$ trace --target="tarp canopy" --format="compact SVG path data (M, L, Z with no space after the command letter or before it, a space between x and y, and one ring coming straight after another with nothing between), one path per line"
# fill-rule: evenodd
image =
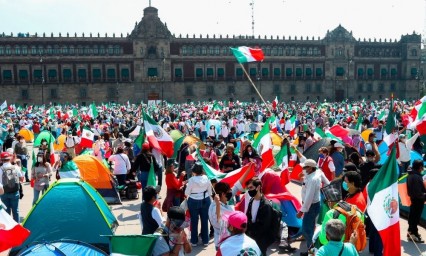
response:
M61 241L47 242L37 242L32 244L27 247L22 249L17 255L20 256L38 255L49 256L53 256L64 255L69 256L73 255L78 256L76 255L95 256L107 256L108 254L97 248L89 244L83 242L70 240L59 240Z
M35 204L22 224L26 228L31 231L30 235L21 247L14 247L11 252L18 251L28 245L36 241L55 241L61 239L70 239L85 242L107 251L109 244L109 239L102 235L113 235L118 223L107 204L100 194L88 183L82 180L68 178L70 179L61 179L52 184L43 196Z

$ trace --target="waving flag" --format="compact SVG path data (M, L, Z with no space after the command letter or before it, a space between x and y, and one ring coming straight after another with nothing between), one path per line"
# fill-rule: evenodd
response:
M0 253L6 250L16 246L20 246L28 237L30 235L30 231L26 229L19 224L13 220L13 218L4 210L3 205L0 200Z
M410 122L407 127L411 129L415 128L418 130L421 135L426 134L426 96L423 97L423 98L416 102L414 107L411 112L409 116L409 120Z
M152 148L157 150L168 157L172 157L174 152L173 140L169 134L159 125L150 117L144 112L143 113L144 126L146 137L151 147Z
M260 152L262 160L262 165L260 171L262 171L267 168L273 166L275 162L274 159L272 151L272 144L269 125L271 119L273 118L271 116L265 123L259 134L253 144L253 147L258 149L258 152Z
M233 54L236 58L239 63L253 62L256 61L263 61L264 57L264 53L263 53L262 49L260 49L250 48L245 46L241 46L236 48L231 48L231 50Z
M80 145L82 148L92 148L94 139L94 133L90 128L85 126L83 129L81 138Z
M367 206L367 210L372 221L381 236L384 250L382 255L401 255L400 227L399 220L398 176L398 171L396 157L396 149L393 147L391 154L384 165L380 169L376 175L367 186L368 199Z
M275 110L276 109L278 104L278 100L277 95L272 103L272 108Z

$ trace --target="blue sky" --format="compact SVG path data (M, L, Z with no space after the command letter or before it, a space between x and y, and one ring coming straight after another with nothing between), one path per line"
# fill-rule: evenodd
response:
M355 38L399 39L402 34L410 34L414 31L423 34L425 20L426 0L283 0L254 0L255 35L303 37L323 37L328 29L332 30L340 24L353 33ZM92 33L111 34L130 33L136 21L140 21L143 15L143 9L148 6L148 0L0 0L0 32L10 33L27 32L32 33L54 33L71 34ZM162 21L167 23L169 30L176 35L196 34L196 36L209 34L252 35L250 0L153 0L151 5L159 9L159 15Z

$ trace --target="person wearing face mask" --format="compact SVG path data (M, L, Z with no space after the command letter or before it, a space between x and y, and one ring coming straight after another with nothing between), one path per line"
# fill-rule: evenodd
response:
M14 152L17 158L18 158L21 160L22 166L23 168L27 169L27 161L29 154L28 156L28 151L26 143L24 138L22 135L18 135L17 137L18 143L15 144L14 148ZM26 171L24 177L25 175L25 181L28 182L30 181L28 176L28 172Z
M64 178L80 178L81 176L78 167L72 159L72 157L66 152L61 152L60 157L60 159L56 162L55 163L53 167L56 172L56 177L57 179Z
M417 133L407 140L405 134L400 134L399 136L399 140L398 144L399 148L399 157L397 158L398 166L399 164L400 176L401 176L406 173L410 164L411 158L411 151L414 143L419 136L419 135L418 131Z
M36 162L32 168L31 174L31 178L32 176L34 180L34 189L33 187L34 192L33 205L38 201L40 193L44 194L49 186L49 178L51 174L51 166L49 162L46 162L43 152L38 152L36 160Z
M361 190L365 190L364 189L369 181L370 181L370 171L375 168L378 168L378 165L376 163L377 157L376 153L372 150L368 150L366 153L366 161L361 164L359 170L360 168L360 172L362 181Z
M226 151L224 155L223 155L219 164L219 168L223 171L221 172L227 173L237 169L241 167L240 160L240 158L234 153L234 149L235 149L234 145L230 143L229 142L226 146Z
M201 152L201 154L205 162L210 165L210 166L216 170L219 170L219 164L217 154L216 154L214 149L213 148L213 143L209 142L206 142L206 148L205 150Z
M318 166L323 172L327 179L330 181L334 180L335 176L335 168L333 160L329 155L329 151L326 147L322 147L319 149L319 153Z
M261 158L254 148L253 148L251 144L248 144L245 148L242 155L242 164L243 166L250 162L255 163L255 176L257 176L259 175L262 163L262 159Z
M256 241L251 238L245 234L248 226L248 217L242 212L237 211L230 214L227 218L227 229L230 234L231 235L221 243L219 248L215 256L240 255L246 255L261 256L262 253Z
M321 177L321 172L317 172L317 163L313 159L308 159L301 164L303 170L304 176L304 180L302 186L302 207L295 217L299 218L303 218L302 224L301 231L306 241L307 250L311 247L312 243L312 239L314 232L316 219L319 214L320 208L320 199ZM301 256L308 255L308 252L301 252L300 254Z
M342 186L343 189L348 192L345 198L345 201L358 207L358 208L361 212L365 212L367 206L366 201L362 193L361 187L362 185L362 181L361 176L358 172L354 171L348 171L346 172L345 172L343 181Z
M142 197L143 201L141 205L141 211L142 227L143 227L142 231L142 235L152 234L160 227L164 224L164 220L161 213L161 205L154 206L154 204L157 200L157 192L154 186L146 186L143 190Z
M346 228L344 223L338 219L332 219L326 223L325 228L325 233L329 241L330 242L320 248L319 249L316 254L318 256L338 255L351 256L357 256L359 255L354 245L356 238L355 232L351 237L349 242L342 243L342 237L344 236Z
M341 143L337 142L332 147L330 151L330 156L333 160L333 161L335 168L335 177L339 177L342 173L345 162L343 153L344 147Z
M179 256L183 256L192 252L192 248L189 242L186 234L184 228L188 225L185 221L185 211L181 208L177 206L173 206L168 210L167 215L167 219L164 225L157 229L154 233L158 237L155 243L152 254L154 256L169 256L174 255Z

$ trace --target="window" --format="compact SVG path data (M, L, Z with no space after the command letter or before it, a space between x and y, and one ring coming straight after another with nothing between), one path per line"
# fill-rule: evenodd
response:
M372 77L374 73L374 72L372 68L368 68L367 71L367 75L370 77Z
M316 77L322 77L322 68L316 68Z
M302 78L303 72L302 68L298 67L296 69L296 77L300 78L301 76Z
M63 46L62 49L62 54L64 55L68 55L69 54L69 50L67 46Z
M214 75L214 69L212 68L207 68L207 76L209 77L213 77Z
M190 46L188 48L188 55L191 56L193 55L193 48L194 47Z
M6 50L5 51L6 55L11 55L11 51L12 51L10 46L6 46Z
M269 75L269 68L262 68L262 77L268 77Z
M50 91L50 98L54 99L58 98L58 96L57 89L55 88L51 88Z
M279 68L274 68L274 76L276 77L280 77L281 73L281 69Z
M31 46L31 55L36 55L37 53L37 48L35 46Z
M60 49L58 45L55 45L53 49L53 54L55 55L59 55L60 53Z
M108 81L115 81L116 79L116 70L114 68L111 68L107 69L107 77Z
M48 45L47 47L47 51L45 52L49 55L52 55L53 54L53 50L52 46Z
M311 84L306 84L305 87L305 93L311 93L312 87L311 89Z
M3 80L6 81L11 81L12 79L12 71L10 70L3 70Z
M411 56L417 56L417 50L416 49L412 49L411 52Z
M94 83L95 82L100 82L102 80L101 73L101 69L97 68L94 68L92 71L92 75Z
M220 48L221 47L217 46L215 48L215 55L220 55Z
M417 76L417 68L411 68L411 72L410 73L412 78L416 78Z
M69 49L69 54L71 55L75 55L75 50L74 46L70 46Z
M157 68L148 68L148 77L157 77L158 73L157 72Z
M224 77L224 68L218 68L217 71L217 76L220 77Z
M291 77L292 75L292 68L286 68L286 75L287 77Z
M235 92L235 86L234 85L230 85L229 87L228 85L228 94L234 94Z
M121 50L120 46L116 45L115 47L114 45L114 54L116 55L120 55L121 54Z
M108 48L108 53L109 55L113 55L114 51L114 49L112 45L109 45Z
M97 45L94 45L93 48L93 53L94 55L98 55L99 53L99 49Z
M363 84L358 84L357 89L358 92L363 92Z
M320 84L316 84L315 88L316 86L316 91L317 93L321 93L322 91L322 85Z
M257 69L255 68L250 68L249 71L250 76L256 76L257 74Z
M391 76L394 77L397 75L397 69L395 68L391 68Z
M21 48L19 46L15 46L15 55L21 55Z
M185 86L185 95L189 96L193 96L194 95L193 92L193 87L191 86Z
M209 55L214 55L215 53L215 51L213 47L209 47Z
M26 100L30 98L29 97L28 89L22 89L21 91L21 95L22 99Z
M87 89L85 88L80 88L79 90L79 94L80 98L87 98Z
M27 81L28 79L28 71L26 70L19 70L18 75L19 73L19 80L22 81Z
M182 55L185 56L187 55L187 50L186 46L183 46L182 49ZM142 52L142 48L141 51L141 55L143 55Z
M209 84L206 88L206 95L214 95L215 91L214 93L214 86L210 85Z
M236 68L236 76L242 76L243 75L243 71L242 68Z
M345 73L345 71L343 67L337 67L336 70L336 76L343 76Z
M49 69L48 71L48 75L49 81L53 81L57 80L57 70L55 69Z
M387 69L386 68L382 68L381 71L381 76L382 78L386 78L387 74Z
M177 77L181 78L182 76L182 69L180 68L175 68L175 73L174 71L175 77Z
M202 55L207 55L207 48L208 47L204 46L202 48Z
M196 68L196 77L198 78L203 77L203 69L201 68Z
M124 81L129 81L130 79L130 73L128 68L122 68L121 71L121 80Z
M89 48L89 46L85 46L84 49L84 54L86 55L88 55L92 54L92 48Z
M72 74L71 69L63 69L63 81L66 82L71 82L72 78Z
M104 45L101 45L99 49L100 56L101 55L105 55L106 54L106 50Z
M0 46L0 55L4 55L4 47L2 46Z
M357 75L358 73L358 77L363 77L364 75L364 69L362 68L358 68Z
M22 53L23 55L27 55L28 53L28 47L26 46L22 46Z
M307 69L306 67L305 74L307 77L311 77L312 75L312 68L308 67Z
M87 76L86 69L82 68L80 69L78 69L78 80L81 82L85 82L87 80Z
M42 71L41 69L35 69L33 72L33 77L35 82L41 82L43 78Z

